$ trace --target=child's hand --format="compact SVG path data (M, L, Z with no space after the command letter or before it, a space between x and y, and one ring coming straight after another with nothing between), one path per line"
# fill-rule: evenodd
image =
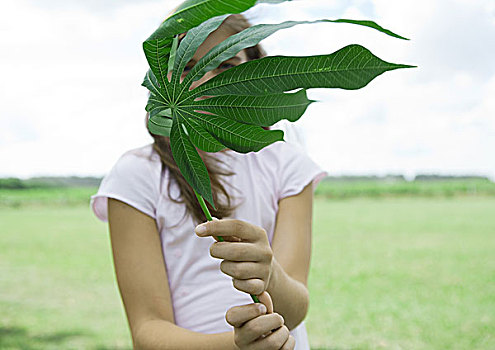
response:
M201 237L212 236L222 236L226 241L213 243L210 249L211 256L215 258L224 259L221 264L221 271L233 278L233 284L236 289L254 295L259 295L267 289L270 279L272 271L272 263L273 253L269 243L266 231L260 227L241 220L231 219L217 220L219 219L198 225L195 230L197 235Z
M263 292L259 297L261 303L251 304L233 307L228 310L226 314L226 319L228 323L234 327L234 341L237 347L242 350L292 350L295 346L295 340L290 334L288 329L284 324L283 318L278 314L273 312L273 305L270 297L267 292Z

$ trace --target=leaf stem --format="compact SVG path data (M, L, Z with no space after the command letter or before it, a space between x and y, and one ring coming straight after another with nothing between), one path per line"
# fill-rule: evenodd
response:
M200 195L194 190L194 192L206 217L208 221L212 221L213 219L202 196ZM216 238L220 238L222 237L218 237Z
M208 221L212 221L213 219L210 212L209 211L203 197L200 195L194 190L194 192L205 215ZM260 303L260 302L257 296L252 294L250 296L255 303ZM216 238L221 242L225 241L224 240L223 237L217 236Z

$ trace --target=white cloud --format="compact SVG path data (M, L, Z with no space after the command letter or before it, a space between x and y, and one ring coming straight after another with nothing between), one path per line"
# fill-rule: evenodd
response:
M492 154L495 149L495 71L492 64L495 59L495 7L492 0L468 1L414 1L356 0L345 2L333 0L305 0L276 5L264 5L249 12L249 16L254 23L325 18L345 18L370 19L413 40L408 42L390 38L371 29L344 24L305 25L277 33L263 43L269 54L302 55L330 53L350 43L360 43L385 60L420 65L418 69L393 71L380 76L367 87L359 91L313 90L309 95L323 102L312 105L297 124L304 131L311 156L331 173L382 173L391 172L412 174L424 171L489 174L495 177L495 161ZM146 102L146 90L140 86L147 65L140 45L179 1L127 1L110 6L108 2L52 1L43 3L25 0L3 0L0 12L1 75L0 92L2 103L0 107L0 175L28 176L42 174L104 174L124 151L151 141L144 126L144 106Z

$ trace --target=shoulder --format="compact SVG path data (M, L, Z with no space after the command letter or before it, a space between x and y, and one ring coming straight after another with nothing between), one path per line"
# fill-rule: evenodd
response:
M159 177L161 170L161 161L159 156L153 148L152 144L149 144L142 147L132 149L125 152L121 155L105 178L113 178L113 180L123 181L126 183L130 183L136 181L144 181L148 182L159 181Z
M312 182L315 188L319 181L328 174L313 160L303 147L298 144L290 142L277 142L265 148L264 156L267 157L267 163L274 168L275 173L275 184L278 194L278 199L280 199L300 193L308 183Z
M113 168L118 168L121 170L136 171L136 165L138 168L143 167L155 166L156 164L160 164L160 157L154 149L152 143L144 146L137 148L132 149L125 152L121 155L115 164Z
M146 191L144 193L156 195L158 190L161 172L161 161L159 156L153 148L152 143L142 147L131 149L122 154L104 180L115 182L128 189L131 188L136 189L136 191Z
M152 217L155 217L157 203L160 196L161 170L161 163L159 155L153 149L152 144L129 150L122 154L109 172L103 179L97 193L92 198L92 207L98 217L106 222L107 218L107 198L113 198L124 202L134 207Z
M299 161L305 159L310 159L303 147L298 145L291 142L283 141L278 141L270 145L259 151L260 156L266 158L271 165L275 165L282 169L289 163L295 161Z

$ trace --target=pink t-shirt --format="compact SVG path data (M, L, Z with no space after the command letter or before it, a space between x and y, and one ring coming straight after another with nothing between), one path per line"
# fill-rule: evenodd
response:
M198 238L194 232L195 225L190 214L182 219L186 209L185 205L174 203L168 196L167 186L169 181L168 169L162 167L159 157L150 144L127 152L121 156L108 175L104 177L97 194L91 197L91 206L98 218L107 222L107 197L123 201L155 219L160 233L162 248L168 276L176 324L181 327L203 333L218 333L232 330L231 326L226 323L225 314L230 307L253 302L248 294L236 290L232 285L232 279L220 271L220 260L211 257L209 253L210 245L214 242L212 238ZM327 174L300 148L286 142L278 141L257 152L242 154L229 150L225 152L218 152L213 155L227 162L228 168L237 174L228 177L224 183L229 194L238 206L231 217L249 222L265 229L271 243L274 231L279 199L298 194L308 183L313 182L313 188ZM310 349L304 322L291 331L297 342L296 350ZM176 184L172 181L171 196L175 199L179 197L179 190Z

